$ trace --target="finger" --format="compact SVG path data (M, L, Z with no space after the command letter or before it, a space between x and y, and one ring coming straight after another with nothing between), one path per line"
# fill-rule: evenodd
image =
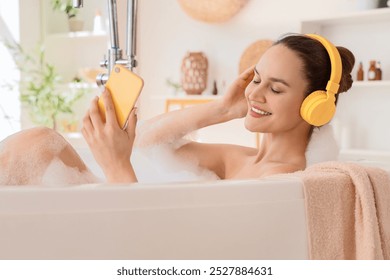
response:
M81 132L83 136L87 143L87 144L90 143L90 138L89 134L85 128L84 126L81 130Z
M239 86L243 88L246 88L250 82L251 82L254 76L254 71L255 65L252 65L252 66L248 68L243 72L240 74L239 79Z
M126 131L128 134L129 135L135 135L135 133L137 122L137 107L134 107L130 113L128 119L127 124Z
M105 107L106 113L106 123L110 125L119 126L118 123L115 112L115 110L111 95L108 89L105 89L105 90L102 95Z
M93 129L94 130L90 117L89 112L88 110L87 112L83 119L83 125L82 130L84 137L85 137L87 141L93 133Z
M89 113L89 117L92 124L95 129L100 130L101 130L104 125L103 121L100 115L98 104L99 97L95 97L92 101L90 106Z
M252 79L254 75L254 70L256 65L253 65L251 66L245 70L242 74L242 78L245 80Z

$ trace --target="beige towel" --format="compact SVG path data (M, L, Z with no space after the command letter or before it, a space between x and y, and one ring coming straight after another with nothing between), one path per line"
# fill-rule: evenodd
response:
M313 165L304 171L296 173L303 179L305 197L309 244L309 254L311 259L390 259L390 177L388 173L381 169L351 163L330 161Z

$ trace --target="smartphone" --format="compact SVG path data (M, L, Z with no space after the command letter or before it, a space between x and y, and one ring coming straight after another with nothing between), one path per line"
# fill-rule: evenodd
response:
M143 79L125 67L121 65L115 65L111 72L108 80L105 86L110 91L114 106L117 119L119 125L123 130L126 126L128 117L136 102L142 90L144 84ZM98 105L101 116L104 121L106 120L106 113L104 104L102 96L98 101Z

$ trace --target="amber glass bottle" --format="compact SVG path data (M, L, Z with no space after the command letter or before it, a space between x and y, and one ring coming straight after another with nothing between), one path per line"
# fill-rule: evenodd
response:
M359 67L357 73L357 81L363 81L364 79L364 74L363 65L361 61L359 64Z
M379 60L376 65L376 71L375 80L382 80L382 73L381 64Z

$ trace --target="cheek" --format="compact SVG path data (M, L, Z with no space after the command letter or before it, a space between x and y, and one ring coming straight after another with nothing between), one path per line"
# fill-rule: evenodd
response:
M280 109L278 110L284 112L284 116L287 118L301 118L300 114L300 110L302 102L301 100L298 100L294 99L296 100L292 100L282 103L284 104L277 104L281 107L277 108Z

